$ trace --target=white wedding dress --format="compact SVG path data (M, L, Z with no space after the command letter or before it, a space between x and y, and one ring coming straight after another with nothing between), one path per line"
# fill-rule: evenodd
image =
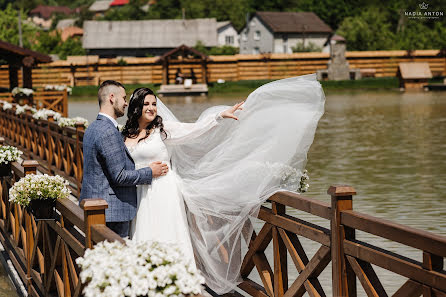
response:
M186 142L190 139L197 137L216 125L222 118L217 115L208 117L205 120L198 123L183 123L168 121L164 121L164 129L167 133L167 140L160 132L159 128L155 129L147 138L135 145L127 147L135 163L135 168L137 169L148 166L151 162L158 161L168 164L169 170L166 175L153 179L151 185L137 185L137 212L136 216L132 222L130 231L131 239L138 241L155 241L176 244L180 249L186 258L195 265L194 255L191 242L183 197L179 188L179 178L170 165L171 156L168 151L164 141L179 141Z
M318 122L324 111L325 96L315 74L274 81L262 86L250 94L243 105L243 110L235 113L239 120L219 119L218 115L228 106L212 107L202 113L196 123L190 124L180 123L164 104L158 98L157 107L158 113L163 119L168 138L163 141L158 130L136 146L129 148L137 168L148 165L151 161L164 161L172 167L167 175L153 180L152 185L138 187L138 212L131 229L134 240L152 240L178 243L186 256L193 261L206 279L206 284L217 293L221 295L233 289L241 282L240 269L247 246L253 230L251 218L257 217L261 205L276 191L299 191L301 177L305 168L308 151L313 141Z

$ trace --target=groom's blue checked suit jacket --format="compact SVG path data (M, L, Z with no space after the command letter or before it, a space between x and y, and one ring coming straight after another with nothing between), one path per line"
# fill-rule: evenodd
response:
M80 200L87 198L102 198L106 200L108 204L108 209L106 209L106 222L120 222L132 220L136 213L137 200L136 187L137 184L150 184L152 180L152 172L150 168L143 168L135 171L135 165L123 141L121 133L117 130L112 121L103 115L98 115L97 119L88 127L84 135L83 142L84 163L82 187L81 191Z

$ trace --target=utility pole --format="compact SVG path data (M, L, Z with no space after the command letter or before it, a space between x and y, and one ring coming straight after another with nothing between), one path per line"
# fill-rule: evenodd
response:
M18 22L19 38L19 46L22 47L23 47L22 33L22 29L21 14L21 7L19 7L18 16Z

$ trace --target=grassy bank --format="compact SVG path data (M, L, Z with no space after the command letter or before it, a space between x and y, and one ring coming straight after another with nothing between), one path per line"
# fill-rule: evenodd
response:
M354 89L357 90L362 89L366 90L393 89L397 89L399 86L398 78L394 77L381 77L379 78L365 78L358 80L332 81L322 81L321 83L325 91L350 90ZM209 95L219 95L248 94L260 86L271 81L272 80L250 80L248 81L236 81L238 82L229 81L221 84L215 83L209 83ZM97 96L97 86L83 86L79 87L74 87L70 99L77 100L91 100L91 98ZM125 86L128 93L139 87L148 87L156 92L160 89L160 84L130 84ZM439 80L433 79L431 82Z

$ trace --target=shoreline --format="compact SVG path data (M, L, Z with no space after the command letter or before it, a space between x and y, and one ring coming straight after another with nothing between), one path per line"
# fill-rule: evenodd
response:
M363 90L370 91L399 91L399 81L397 77L380 77L376 78L363 78L359 80L329 81L321 81L321 85L326 93L334 92L351 91ZM214 82L208 84L209 90L209 98L217 95L221 97L243 95L247 95L257 88L274 80L246 80L242 81L230 81L220 84ZM68 96L70 101L88 101L97 96L98 86L78 86L73 88L72 94ZM161 84L127 84L125 86L128 93L139 87L148 87L158 93ZM443 80L436 78L429 80L429 83L443 82L441 81Z

